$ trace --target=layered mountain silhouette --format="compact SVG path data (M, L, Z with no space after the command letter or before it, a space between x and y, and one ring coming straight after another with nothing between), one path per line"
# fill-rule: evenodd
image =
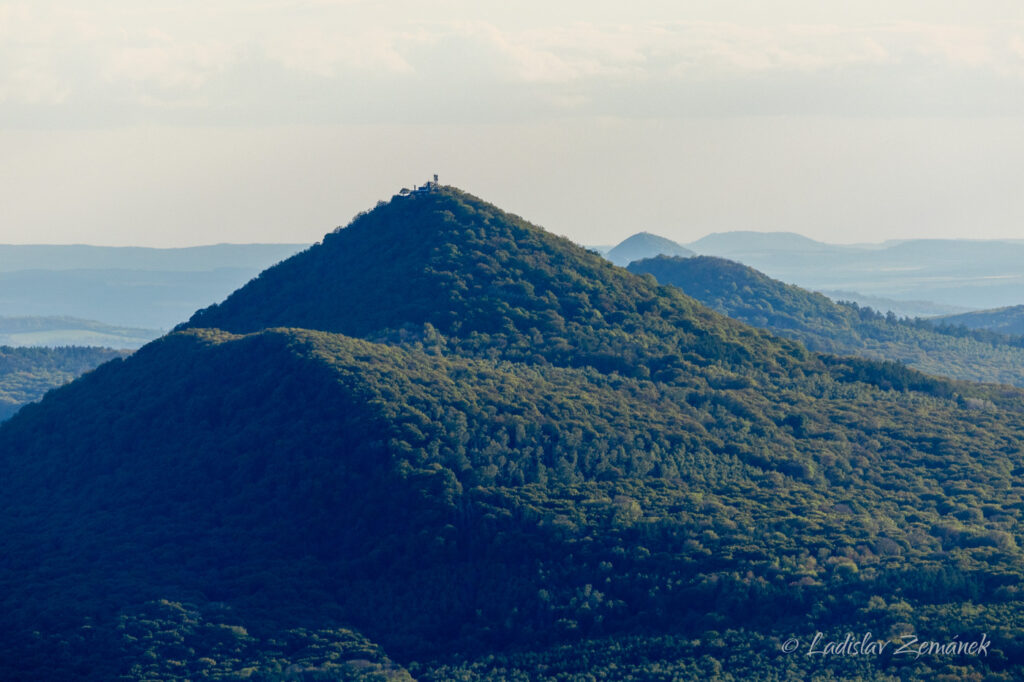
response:
M936 303L932 301L922 300L900 300L879 296L866 295L858 292L846 290L822 288L814 290L835 301L856 303L862 307L868 307L884 313L892 312L899 317L920 318L931 318L939 316L958 314L962 312L968 312L971 308Z
M1002 383L1024 386L1024 340L974 332L956 328L955 321L980 317L957 316L926 321L901 319L849 303L837 303L824 296L771 278L747 266L720 258L701 256L693 258L661 257L634 262L628 267L633 272L651 274L664 284L674 285L716 311L755 326L768 329L799 341L812 350L903 362L920 370L957 379Z
M724 254L773 253L798 254L836 252L843 252L850 248L817 241L796 233L788 232L760 232L739 230L727 232L711 233L687 246L701 254L715 255Z
M646 232L640 232L629 237L607 252L606 257L616 265L625 266L633 261L660 255L675 256L693 256L694 252L666 238Z
M142 334L133 334L130 347L135 348L154 338L194 312L195 308L220 299L258 274L262 269L301 250L306 245L290 244L229 244L169 249L72 245L0 245L0 309L5 315L23 318L78 318L97 321L119 328L141 328ZM96 334L95 321L92 329L69 328L74 344L106 342ZM41 345L49 344L52 337L42 336ZM123 336L124 329L118 329L113 336ZM148 334L148 329L157 329L158 333Z
M809 677L821 661L778 653L785 638L861 628L875 632L986 633L998 652L990 659L844 660L828 663L837 676L888 674L913 664L905 677L971 672L1016 675L1022 666L1017 585L1024 563L1020 547L1023 397L1012 389L935 378L895 363L823 355L718 314L648 275L635 275L453 187L393 198L289 259L125 360L109 362L0 425L0 673L4 679L228 678L273 679L545 679L622 678Z
M950 307L973 310L1015 305L1024 299L1024 268L1024 244L1013 240L995 241L927 239L882 242L877 244L826 244L792 233L764 233L737 231L712 234L685 246L700 254L727 258L755 268L775 278L813 290L859 292L851 298L865 302L871 299L897 299L902 309L909 309L914 315L930 315L935 308Z

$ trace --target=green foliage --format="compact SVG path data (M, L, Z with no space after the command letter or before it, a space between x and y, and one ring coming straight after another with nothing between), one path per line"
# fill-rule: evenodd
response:
M996 333L922 320L898 319L852 303L836 303L824 296L772 279L749 267L724 259L702 256L693 258L661 257L635 262L628 267L632 272L652 274L660 282L678 287L704 304L725 315L798 341L816 351L900 362L929 373L967 381L981 381L1024 386L1024 340Z
M178 329L204 327L244 334L274 327L317 329L393 343L417 342L427 325L447 339L448 352L531 363L594 367L602 372L669 377L689 373L695 366L717 363L784 373L807 352L795 344L763 342L767 335L713 313L671 287L660 287L650 279L633 276L597 255L455 189L444 190L393 201L355 219L349 226L326 236L323 242L269 269L221 303L200 311Z
M106 348L86 347L20 347L0 346L0 422L16 412L23 404L37 400L50 389L61 385L109 360L123 357L126 353Z
M229 607L214 605L201 609L195 605L158 600L126 611L119 616L117 630L123 650L134 662L126 676L132 679L157 680L181 679L230 680L246 679L255 682L267 682L284 679L309 681L358 682L412 682L410 675L385 656L383 651L360 634L346 629L307 630L303 628L290 629L272 636L253 636L245 627L235 624Z
M453 189L393 200L262 276L182 329L51 393L0 427L0 679L45 679L346 678L489 679L934 679L941 675L1019 678L1024 671L1021 613L1024 402L1019 391L939 380L897 363L825 356L718 315L679 292L623 270ZM995 645L991 658L914 662L886 659L826 662L783 656L777 646L788 637L855 629L891 635L911 629L935 638L987 632Z

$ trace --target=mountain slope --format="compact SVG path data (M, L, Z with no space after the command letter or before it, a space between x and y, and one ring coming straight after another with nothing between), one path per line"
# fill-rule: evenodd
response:
M444 357L311 332L269 332L243 338L201 331L172 335L49 396L44 405L29 407L1 432L4 556L45 563L49 580L67 584L60 620L70 629L53 632L52 650L90 619L109 634L113 613L104 618L100 604L139 605L163 599L188 602L207 599L231 603L235 620L263 633L296 626L336 629L338 612L404 652L459 639L463 648L482 635L459 635L466 623L478 623L481 634L494 625L473 615L486 601L488 614L513 611L521 599L545 586L558 601L574 582L557 570L555 579L537 584L536 568L559 553L565 528L553 522L558 513L579 514L564 495L542 492L605 477L612 492L621 477L684 463L652 458L647 448L700 451L719 439L699 441L704 429L680 396L632 398L651 389L579 370L545 370ZM36 630L48 604L19 570L0 574L7 624L14 633ZM608 494L596 491L598 521L618 509ZM368 601L349 593L356 584L379 595ZM110 656L117 644L93 645L97 655ZM538 548L536 557L522 558L523 540ZM100 677L115 661L90 661ZM95 553L99 536L116 551ZM8 652L1 658L7 666L25 663ZM124 561L127 556L150 557L144 562ZM482 551L478 565L465 563Z
M440 333L450 351L469 355L620 371L632 375L669 374L716 362L777 370L807 355L804 350L717 315L677 291L629 274L593 253L453 188L395 200L355 219L348 227L327 235L323 242L269 269L221 303L199 311L179 329L209 327L242 334L279 326L322 330L378 340L398 341Z
M930 679L940 673L1018 676L1024 663L1018 583L1022 578L1024 400L1020 391L936 379L893 363L824 356L712 312L675 289L628 272L454 189L395 199L257 279L180 330L59 389L0 427L0 678L14 679L196 678L215 665L218 674L277 680L287 674L347 680L365 657L374 672L425 679L609 679L806 678L822 672L820 659L778 653L786 638L858 628L893 636L909 629L935 637L985 633L997 643L992 659L829 660L826 674Z
M824 296L770 278L754 269L728 260L702 256L688 259L662 257L632 263L629 269L637 273L649 273L665 284L672 284L717 311L752 325L768 329L799 341L813 350L904 362L920 370L961 380L994 382L1024 386L1024 346L1004 339L990 339L938 329L925 322L906 321L880 315L868 308L836 303Z
M663 255L672 256L690 256L695 255L692 251L666 238L646 232L641 232L629 237L607 252L606 257L616 265L625 266L635 260Z
M945 623L945 602L962 593L926 594L911 588L946 567L940 548L957 557L956 579L985 587L1024 560L1012 537L1021 489L998 473L1023 465L1012 430L1024 427L1022 416L990 407L965 419L956 402L833 382L824 392L858 395L862 407L852 412L848 398L763 394L763 387L696 390L580 369L555 369L464 359L308 331L279 330L242 337L200 330L171 335L50 395L0 429L3 551L15 561L0 575L6 649L0 652L6 678L45 666L84 671L101 679L140 662L115 624L157 601L230 605L217 619L271 641L286 630L315 629L340 637L353 625L402 660L474 655L596 636L626 636L656 628L674 647L711 624L760 633L804 623L803 599L815 601L842 585L843 596L819 627L848 623L871 594L909 598L920 628ZM992 505L992 518L968 515L970 498ZM889 626L907 614L878 612L869 622ZM957 482L961 492L945 501L928 495ZM894 499L891 481L895 474L914 485ZM801 558L813 547L831 548L809 565ZM49 633L41 643L16 634L36 630ZM80 642L81 624L94 628L93 640ZM755 577L731 583L736 570ZM872 579L850 581L858 570Z

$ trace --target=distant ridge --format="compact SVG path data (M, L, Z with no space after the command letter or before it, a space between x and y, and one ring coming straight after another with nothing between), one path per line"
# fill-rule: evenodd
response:
M1024 305L1018 305L1001 308L975 311L932 318L932 324L957 326L962 325L969 329L984 329L1003 334L1018 336L1024 335Z
M640 232L626 239L608 251L605 256L617 265L624 266L635 260L663 255L672 256L693 256L694 252L669 239L646 232Z
M863 307L870 307L883 313L891 311L899 317L924 318L957 314L971 310L960 306L947 305L924 300L901 300L877 296L871 296L853 291L821 289L820 293L837 302L853 302Z
M714 255L724 255L760 251L831 251L845 248L811 239L797 233L785 232L730 231L710 234L686 246L699 254Z
M1024 245L1006 240L934 239L891 240L877 244L829 244L789 232L766 233L747 231L736 231L708 235L687 246L700 254L728 258L752 267L774 278L816 291L857 291L865 298L933 302L937 305L969 310L986 309L1020 304L1024 299ZM917 314L910 305L906 309Z
M0 344L19 347L34 346L56 347L61 346L92 346L122 349L136 349L161 335L162 331L153 329L119 327L96 321L63 316L35 316L31 317L0 317Z
M219 244L184 248L107 247L80 245L0 245L0 315L11 317L67 317L99 321L122 328L169 329L191 315L197 308L221 299L269 266L301 250L306 245L286 244ZM97 339L88 343L104 343Z
M307 244L223 244L170 248L94 246L90 245L20 245L0 244L0 272L32 270L104 270L119 269L186 272L226 268L261 268L291 255L304 248Z

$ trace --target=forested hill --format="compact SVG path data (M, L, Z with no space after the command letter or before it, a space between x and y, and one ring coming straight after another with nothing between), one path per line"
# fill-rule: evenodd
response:
M992 382L1024 386L1024 342L995 334L971 333L948 326L935 326L929 321L899 319L848 303L837 303L820 294L775 280L745 265L716 257L675 258L662 256L635 262L628 267L632 272L652 274L660 283L673 285L715 310L738 320L797 340L816 351L903 362L924 372L964 380Z
M727 362L765 367L803 361L806 351L718 315L675 290L631 274L591 252L456 189L446 189L396 200L357 217L350 225L326 236L323 242L271 268L218 304L198 312L183 328L210 327L241 334L277 326L323 330L378 340L393 341L438 334L451 352L521 361L595 367L629 374L670 373L690 363Z
M809 679L813 676L1018 679L1024 671L1021 607L1024 401L1017 390L933 378L897 364L823 356L715 313L675 289L633 274L454 188L393 199L262 276L177 331L50 394L0 427L0 679L408 679ZM991 657L819 659L781 653L779 643L821 630L841 639L850 629L895 637L909 630L931 638L988 636L994 643Z
M849 627L986 630L1010 653L1018 648L1018 606L1004 587L1024 562L1015 541L1023 492L1009 472L1020 470L1020 413L815 375L782 392L719 375L721 384L654 382L595 371L464 358L427 347L379 345L321 331L279 330L238 337L209 329L168 336L51 394L0 429L0 543L9 563L0 567L0 671L6 679L189 677L284 669L297 663L341 676L365 658L379 671L391 665L376 646L426 680L466 677L464 656L523 674L548 666L578 674L604 669L608 675L669 671L679 678L705 677L723 663L743 680L771 666L806 665L777 660L775 640L786 632ZM959 604L967 598L986 605L967 617ZM719 635L732 643L725 650L699 642ZM374 641L338 655L365 635Z
M123 357L125 352L107 348L87 347L30 347L16 348L8 346L0 346L0 421L7 419L24 404L40 399L48 390L71 381L76 377L111 359Z

